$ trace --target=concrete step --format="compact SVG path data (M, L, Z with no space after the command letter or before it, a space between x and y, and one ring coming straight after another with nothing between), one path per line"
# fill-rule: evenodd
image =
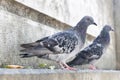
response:
M75 71L61 70L57 69L53 70L47 69L0 69L0 80L119 80L120 78L120 71L112 70L81 70Z

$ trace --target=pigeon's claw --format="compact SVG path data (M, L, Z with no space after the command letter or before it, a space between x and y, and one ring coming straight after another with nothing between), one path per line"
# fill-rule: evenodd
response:
M89 69L94 70L98 69L95 67L97 66L95 66L92 64L91 63Z
M62 69L69 70L77 70L77 69L69 66L65 63L59 62L60 65Z
M72 70L76 71L78 69L71 67L67 67L64 69L68 70Z

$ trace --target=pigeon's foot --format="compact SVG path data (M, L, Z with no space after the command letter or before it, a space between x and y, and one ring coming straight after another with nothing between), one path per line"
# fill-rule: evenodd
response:
M69 66L65 63L59 62L60 65L62 69L69 70L77 70L77 69Z
M64 69L69 70L75 70L76 71L78 69L71 67L67 67Z
M96 65L95 67L92 63L89 68L89 69L94 70L98 69L96 67Z

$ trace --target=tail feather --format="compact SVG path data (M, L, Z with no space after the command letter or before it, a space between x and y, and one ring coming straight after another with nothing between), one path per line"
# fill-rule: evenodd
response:
M40 58L41 57L45 55L52 54L54 53L52 52L46 48L41 46L37 46L35 47L27 48L19 51L24 52L26 53L20 54L21 58L24 58L36 56Z
M41 39L36 41L36 42L24 44L19 45L22 46L20 47L27 48L34 47L40 45L40 42L48 39L48 37L45 37Z
M53 53L53 52L42 46L38 46L34 47L27 48L20 50L20 52L27 52L31 53L44 54L49 54Z
M24 54L19 54L20 57L23 58L33 57L35 55L31 55L28 53L22 53Z
M24 48L29 48L37 46L41 45L40 44L39 42L35 42L33 43L21 44L20 46Z
M20 52L26 52L22 54L20 54L21 58L34 57L32 56L43 57L47 57L48 54L53 54L53 52L52 52L40 44L40 42L45 40L49 38L47 37L45 37L41 39L36 41L36 42L24 44L19 45L25 49L20 50Z
M18 55L22 58L27 58L36 56L40 58L42 58L43 57L44 59L46 54L41 54L37 55L30 53L22 53L24 54L20 54Z

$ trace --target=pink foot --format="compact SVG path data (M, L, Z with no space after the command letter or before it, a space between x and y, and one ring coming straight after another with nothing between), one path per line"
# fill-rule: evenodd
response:
M69 70L75 70L76 71L78 69L71 67L67 67L64 69Z
M98 69L93 65L90 65L89 69L94 70Z
M59 62L61 63L59 63L62 69L69 70L77 70L77 69L69 66L65 63Z

